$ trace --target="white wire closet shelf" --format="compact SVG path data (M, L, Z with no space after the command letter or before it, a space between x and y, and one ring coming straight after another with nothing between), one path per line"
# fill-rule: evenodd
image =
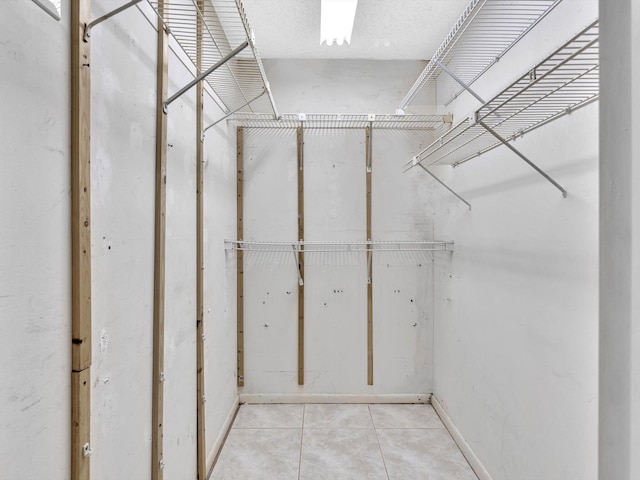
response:
M365 128L369 126L375 129L410 130L432 130L442 127L447 117L442 115L408 115L364 114L345 114L325 113L303 114L294 113L282 114L278 120L263 114L242 114L231 115L230 121L237 126L268 129L277 128L296 128L302 126L313 129L350 128Z
M405 167L411 168L419 164L429 166L436 164L448 164L456 166L480 155L518 137L598 99L599 93L599 34L597 20L484 105L468 118L458 123L450 130L417 154Z
M263 252L311 253L330 252L370 252L379 251L408 252L431 251L453 251L454 241L409 241L405 240L399 241L296 241L286 242L225 240L225 250L233 250Z
M197 65L199 42L198 33L201 32L202 73L222 60L247 41L247 46L206 77L206 81L217 96L226 114L239 110L253 112L267 113L274 117L279 116L276 108L257 47L242 4L240 0L172 0L164 3L164 22L173 36L192 62ZM162 18L158 0L147 0L158 15ZM200 3L203 8L197 8Z
M439 64L443 65L455 73L465 84L470 85L509 50L562 0L471 0L463 13L439 47L400 104L399 108L404 109L419 98L421 104L431 104L446 105L462 91L458 84L445 73Z

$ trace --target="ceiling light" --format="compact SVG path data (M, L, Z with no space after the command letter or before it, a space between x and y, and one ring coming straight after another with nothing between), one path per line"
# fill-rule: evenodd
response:
M326 42L329 47L335 43L342 46L344 42L350 44L358 0L321 0L321 44Z

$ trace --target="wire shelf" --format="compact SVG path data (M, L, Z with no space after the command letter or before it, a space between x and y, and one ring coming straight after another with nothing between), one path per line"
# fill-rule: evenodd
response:
M236 114L229 118L235 125L253 128L263 128L267 129L278 128L292 129L301 126L313 129L340 129L351 128L358 129L370 126L375 129L404 130L433 130L443 126L446 117L442 115L390 115L368 114L333 114L329 113L305 114L290 113L281 115L280 119L275 119L267 115L253 114Z
M202 71L206 71L244 42L249 41L249 46L205 78L214 91L226 113L231 112L243 106L242 111L268 113L274 117L278 115L258 50L242 4L240 0L203 0L203 8L199 10L197 0L173 0L165 3L164 21L173 36L192 62L197 66L198 50L198 30L202 30ZM158 0L148 0L153 9L160 15ZM267 95L260 95L266 90ZM247 105L253 99L257 99Z
M421 98L430 98L429 103L447 105L462 91L457 83L442 71L437 62L446 66L469 86L495 63L562 0L472 0L462 14L404 98L399 108L404 109L415 100L419 93Z
M465 119L420 152L404 166L409 168L426 161L427 165L442 164L458 165L497 147L502 143L484 127L482 122L508 142L598 99L599 93L599 29L597 20L480 108L469 119Z
M453 251L454 241L336 241L303 241L281 242L259 241L243 241L225 240L225 250L233 250L263 252L309 253L334 252L363 252L384 251L405 252L428 251Z

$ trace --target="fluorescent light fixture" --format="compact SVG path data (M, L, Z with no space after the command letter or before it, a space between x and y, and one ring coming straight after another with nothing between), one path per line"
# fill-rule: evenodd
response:
M350 44L357 6L358 0L321 0L321 44L326 43L329 47L335 43L342 46L344 42Z
M61 0L32 0L42 8L50 15L57 20L61 20Z

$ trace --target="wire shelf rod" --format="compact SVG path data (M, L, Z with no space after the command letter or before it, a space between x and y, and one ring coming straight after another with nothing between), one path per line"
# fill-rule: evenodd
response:
M106 20L136 5L143 0L132 0L92 21L84 26L84 31L83 38L84 42L87 42L90 36L92 28Z
M435 130L445 125L446 116L440 115L389 115L351 114L301 114L282 114L278 120L260 115L238 114L231 117L231 121L237 125L249 128L279 129L286 128L292 129L302 126L308 129L332 129L365 128L369 126L378 129L413 130Z
M241 241L225 240L225 250L232 250L275 252L288 252L307 253L360 252L385 251L453 251L454 241L329 241L301 241L283 242L261 241Z

